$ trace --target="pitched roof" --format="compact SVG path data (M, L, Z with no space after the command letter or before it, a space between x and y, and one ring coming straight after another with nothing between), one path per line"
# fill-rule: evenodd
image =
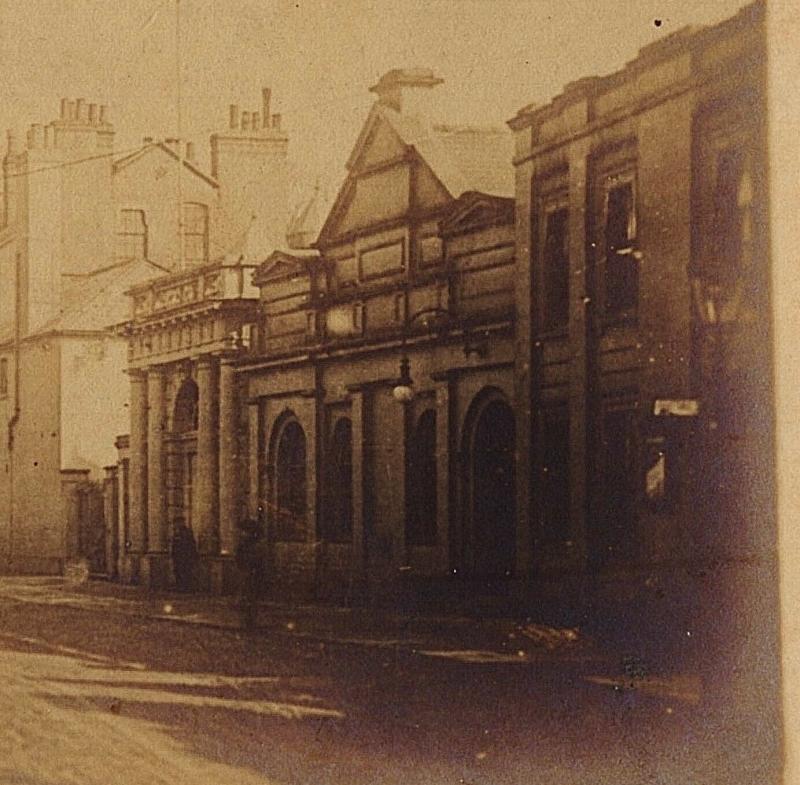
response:
M432 124L425 117L404 114L382 104L375 104L376 115L386 120L404 143L415 148L447 190L455 199L467 191L473 191L501 196L514 196L514 171L512 163L513 137L506 127L453 126Z
M194 163L185 158L181 159L177 153L165 142L157 141L145 143L138 149L115 160L113 164L113 169L114 173L119 171L150 153L157 150L165 153L176 161L182 160L184 167L194 174L207 182L215 188L219 187L217 181L209 175L204 172Z
M129 288L144 281L164 274L165 270L151 262L139 259L130 259L88 275L76 276L68 280L62 298L62 303L59 315L49 321L36 330L37 333L48 332L101 331L128 318L130 305L126 292Z

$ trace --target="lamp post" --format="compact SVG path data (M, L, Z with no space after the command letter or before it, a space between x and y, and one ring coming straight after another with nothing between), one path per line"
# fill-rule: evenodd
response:
M429 307L416 312L407 320L403 330L401 346L402 354L400 362L400 372L392 391L393 396L399 403L407 403L412 400L414 395L413 382L410 371L410 364L406 347L408 330L418 320L427 326L433 321L441 320L443 332L450 328L453 315L449 310L438 307ZM463 351L466 359L473 354L484 358L488 352L488 339L485 334L477 337L465 330Z
M452 315L448 310L437 307L430 307L416 312L408 319L403 329L401 346L402 354L400 364L400 373L392 392L394 399L401 403L407 403L412 400L414 393L413 386L414 382L410 374L410 362L407 354L406 343L409 328L418 320L427 326L431 320L442 319L447 327Z

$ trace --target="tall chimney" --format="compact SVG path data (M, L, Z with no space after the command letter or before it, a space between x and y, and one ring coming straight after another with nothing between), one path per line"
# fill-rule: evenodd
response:
M262 87L262 109L263 127L268 127L270 113L271 93L271 89L268 87Z
M230 104L229 109L229 125L231 130L238 130L239 126L239 106L235 104Z

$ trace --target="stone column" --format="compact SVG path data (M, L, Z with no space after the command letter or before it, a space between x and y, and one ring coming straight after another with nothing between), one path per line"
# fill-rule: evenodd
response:
M114 465L104 467L103 498L105 534L105 560L106 574L111 578L116 577L119 551L118 528L119 509L118 480L118 467Z
M163 443L164 421L164 380L162 370L152 367L147 374L148 406L147 441L147 484L148 488L147 503L147 533L148 553L165 553L168 548L167 525L165 511Z
M199 549L202 554L209 555L217 554L219 547L218 506L218 472L216 408L216 360L212 357L206 356L199 359L197 371L198 397L198 420L196 470L193 489L193 520Z
M130 406L130 449L128 474L129 490L128 502L129 509L128 543L126 549L126 558L123 567L123 580L132 582L138 578L140 560L147 548L147 407L147 390L145 373L140 370L129 370L131 383Z
M219 541L220 554L224 555L233 553L236 545L236 529L237 519L240 514L239 506L241 482L241 470L238 405L238 390L232 357L221 360L219 376Z

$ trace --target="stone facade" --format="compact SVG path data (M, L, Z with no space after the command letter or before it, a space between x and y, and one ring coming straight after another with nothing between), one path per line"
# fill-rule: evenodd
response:
M740 455L765 456L765 444L751 444L765 411L768 370L767 284L763 6L757 3L716 28L680 31L643 49L623 70L606 77L581 79L546 106L525 108L510 123L516 137L518 277L533 284L517 289L517 390L525 404L519 408L518 453L531 458L520 470L518 509L534 543L529 570L535 574L642 572L696 560L713 539L734 549L759 537L731 500L752 491L753 510L763 510L764 486L758 488L756 467L736 465Z
M132 151L115 149L115 131L105 107L64 98L59 116L46 126L33 124L23 142L10 133L3 163L2 208L0 212L0 494L0 570L60 572L67 560L88 555L90 538L73 536L87 527L102 494L104 467L116 465L115 436L129 430L130 384L124 373L128 360L129 336L109 328L130 318L127 290L171 271L202 269L202 277L188 276L182 288L142 289L156 300L137 304L137 318L217 296L218 287L228 287L226 259L264 258L263 244L283 232L287 221L285 155L287 140L275 116L255 123L251 117L211 138L214 172L201 171L190 143L146 139ZM274 168L268 189L252 187L253 172L262 174ZM81 506L78 496L92 488L93 500Z

